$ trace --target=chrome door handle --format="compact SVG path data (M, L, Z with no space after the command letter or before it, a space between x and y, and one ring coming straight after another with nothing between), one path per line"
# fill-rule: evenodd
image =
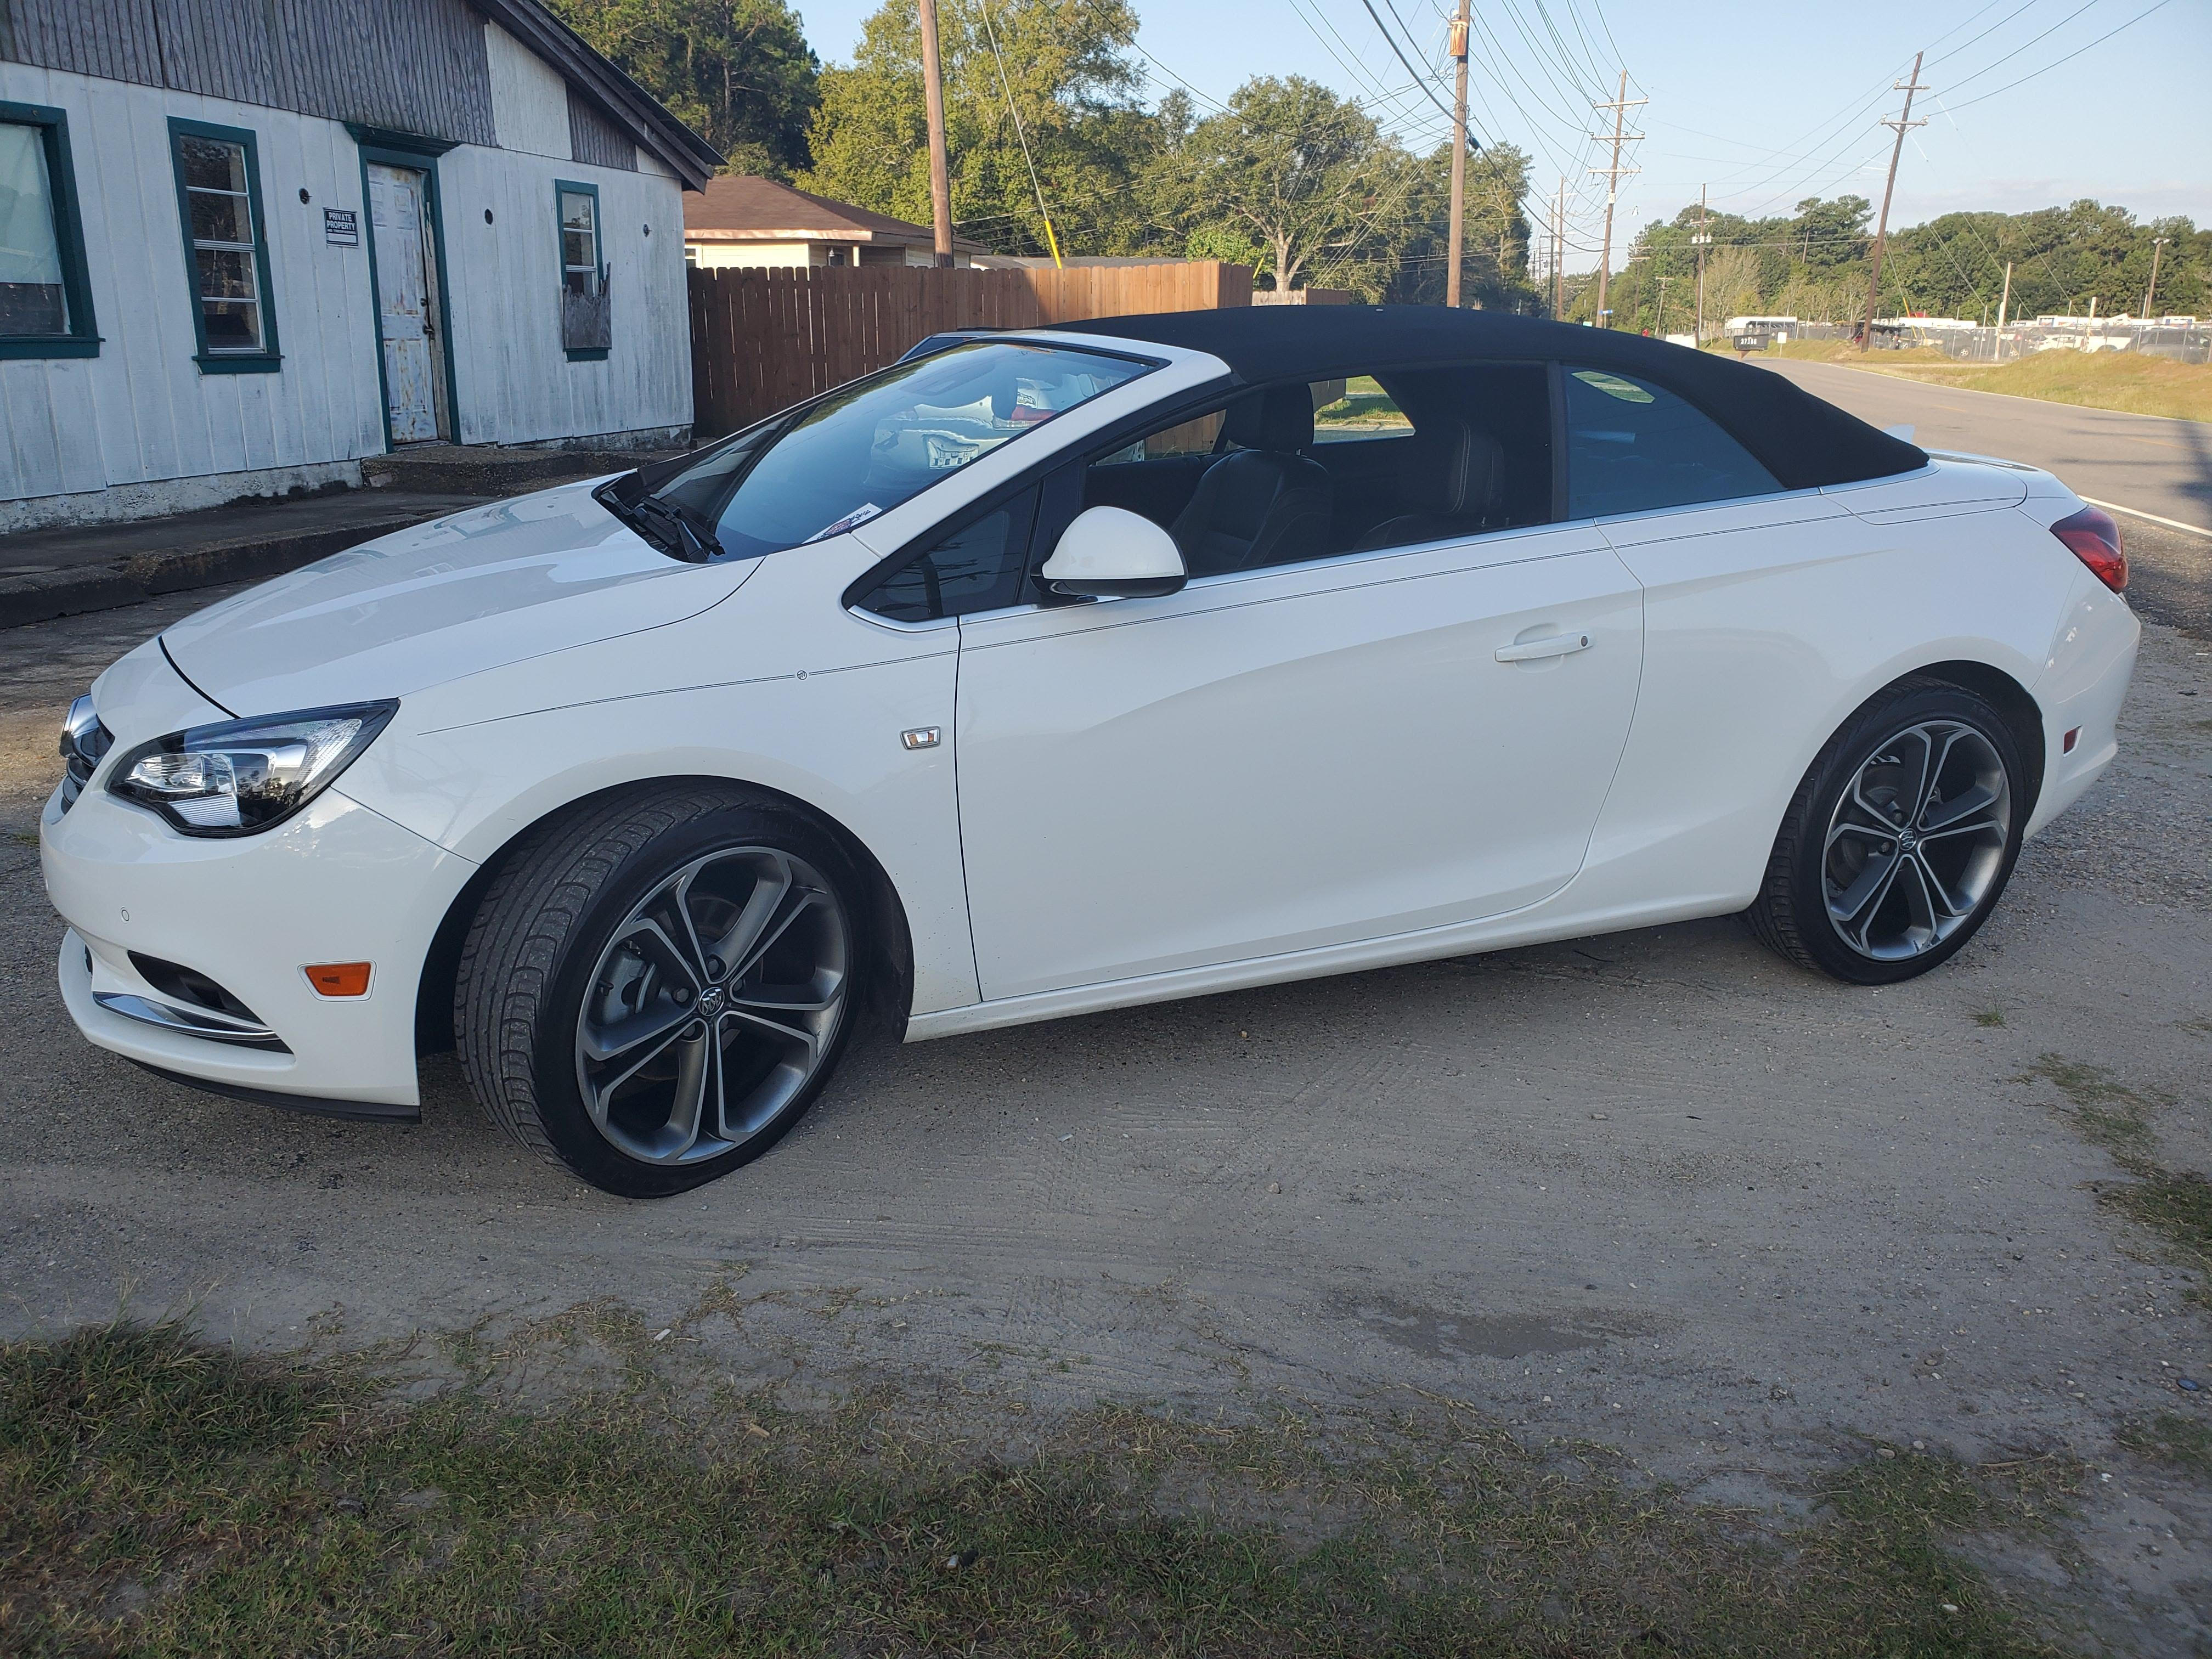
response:
M1496 660L1501 663L1522 662L1570 654L1589 648L1592 643L1591 635L1586 632L1559 635L1501 647L1495 653Z

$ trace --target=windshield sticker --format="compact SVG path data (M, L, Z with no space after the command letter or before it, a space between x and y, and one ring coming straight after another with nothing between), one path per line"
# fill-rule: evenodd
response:
M854 528L876 516L883 510L875 504L870 501L840 518L807 538L807 543L811 544Z

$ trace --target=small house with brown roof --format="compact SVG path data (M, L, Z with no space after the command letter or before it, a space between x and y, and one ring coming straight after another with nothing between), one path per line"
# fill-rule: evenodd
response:
M907 265L928 266L935 262L933 229L804 191L763 177L726 174L708 179L702 192L684 196L684 253L687 263L703 268ZM956 237L954 263L967 267L983 246Z

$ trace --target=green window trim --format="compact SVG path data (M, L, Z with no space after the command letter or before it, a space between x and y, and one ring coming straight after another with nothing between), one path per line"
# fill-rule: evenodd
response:
M64 301L70 327L60 335L0 335L0 360L88 358L99 356L101 343L91 296L80 211L69 138L67 112L55 107L0 101L0 122L40 128L52 196L57 246L60 258Z
M563 293L567 291L569 266L567 250L562 198L571 194L587 196L592 202L594 292L603 296L606 291L609 270L605 255L605 230L599 189L595 184L557 179L554 179L557 265ZM567 347L564 334L564 356L569 362L607 361L610 347Z
M269 262L269 227L264 210L258 170L257 137L252 131L172 117L167 121L170 152L179 216L179 230L196 343L195 361L203 374L278 373L282 362ZM246 200L252 222L253 263L260 327L260 347L252 351L213 350L209 344L193 231L191 204L179 141L190 136L237 144L242 149L246 183Z

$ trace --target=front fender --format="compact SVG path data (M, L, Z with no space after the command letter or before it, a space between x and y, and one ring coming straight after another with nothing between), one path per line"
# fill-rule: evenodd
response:
M978 996L967 917L951 745L909 750L900 733L923 726L953 732L957 629L893 629L864 621L836 606L834 594L875 556L858 547L845 554L771 557L736 602L678 624L543 658L404 701L398 718L341 781L346 792L432 842L482 865L529 827L576 799L616 787L675 777L713 777L770 788L801 802L847 830L881 866L904 907L913 944L916 1012L964 1006Z

